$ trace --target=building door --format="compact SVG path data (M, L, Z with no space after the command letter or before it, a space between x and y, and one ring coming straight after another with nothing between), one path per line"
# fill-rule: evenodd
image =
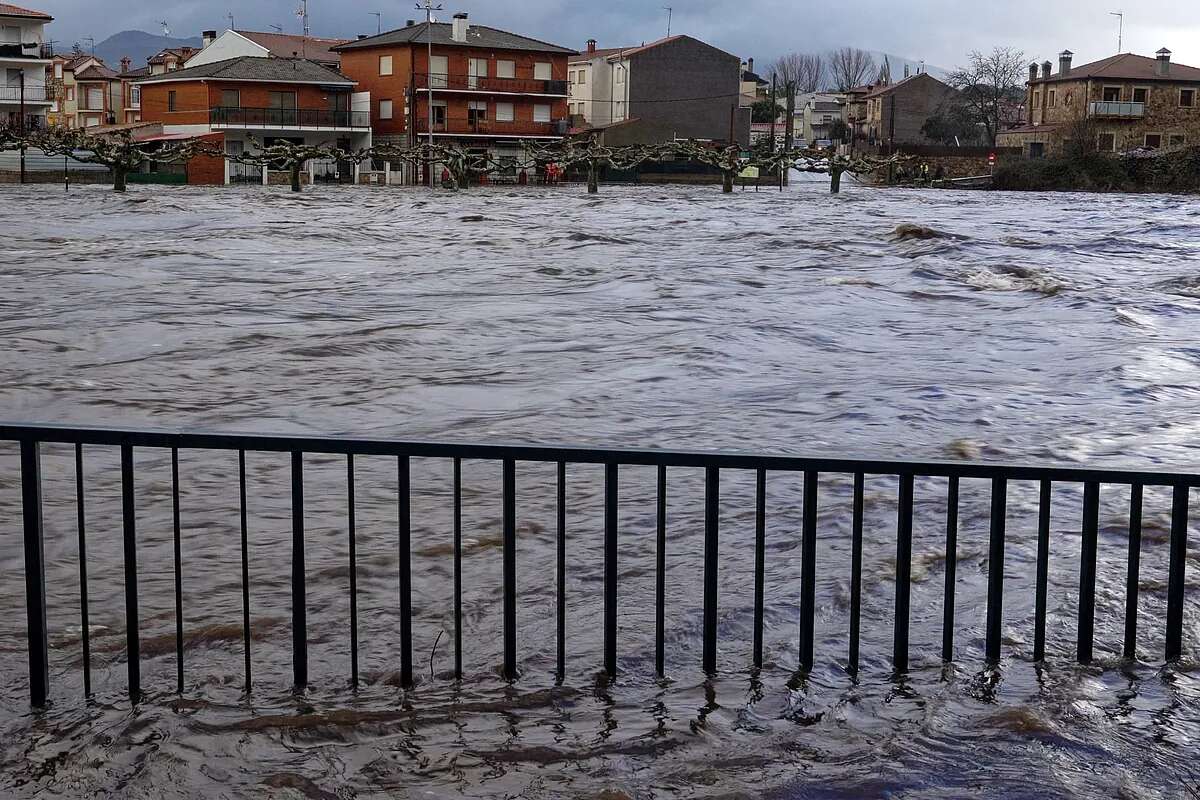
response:
M473 89L477 89L486 84L486 79L488 76L488 63L486 59L474 58L468 59L468 88Z
M272 91L268 93L268 123L293 126L297 124L297 97L296 92Z

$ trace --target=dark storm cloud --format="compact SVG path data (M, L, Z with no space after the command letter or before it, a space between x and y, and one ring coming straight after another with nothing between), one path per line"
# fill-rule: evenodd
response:
M1122 4L1103 0L916 0L843 0L835 4L782 0L608 0L601 2L574 0L443 0L445 18L455 11L469 11L473 20L581 49L588 38L597 38L603 46L630 45L659 38L666 33L667 5L674 5L672 33L688 33L743 57L755 56L761 64L784 52L825 49L846 44L892 53L946 67L961 63L967 51L1011 44L1041 61L1068 47L1077 54L1076 63L1109 55L1116 50L1117 20L1107 13ZM139 0L21 0L57 17L50 35L67 43L91 35L98 41L125 28L159 32L158 20L168 20L174 35L197 35L202 29L227 27L226 13L234 12L237 27L266 30L273 24L298 32L297 0L158 2ZM1180 61L1200 63L1200 4L1178 0L1144 0L1126 15L1125 50L1149 54L1166 45ZM382 12L385 29L422 15L412 2L390 0L308 0L313 35L350 36L375 32L374 10Z

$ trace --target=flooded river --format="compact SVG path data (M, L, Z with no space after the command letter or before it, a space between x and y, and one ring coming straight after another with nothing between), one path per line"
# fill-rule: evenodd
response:
M93 698L84 701L73 450L47 445L43 465L53 705L29 711L17 449L0 443L0 789L1 796L356 798L395 797L1195 797L1200 790L1200 535L1193 523L1182 664L1162 667L1169 495L1146 489L1138 662L1120 661L1129 490L1106 486L1101 496L1095 665L1073 665L1082 488L1054 491L1047 663L1031 663L1037 486L1012 483L1008 503L1003 662L996 674L981 674L987 561L988 485L963 481L955 664L940 663L946 481L916 481L911 671L897 678L890 669L895 559L896 479L867 478L862 673L848 677L850 477L821 476L815 670L798 677L800 477L773 474L768 489L765 669L751 670L754 476L723 474L719 676L708 682L700 669L703 477L683 468L669 475L665 681L654 677L654 471L622 470L618 681L601 681L602 471L580 466L568 471L567 677L555 685L553 466L518 464L518 681L501 680L500 472L495 465L464 462L464 680L453 681L450 465L413 461L414 649L419 685L399 689L395 462L359 458L356 499L362 686L351 691L344 462L315 456L306 461L310 690L291 693L288 458L247 454L253 691L245 693L236 453L180 453L186 688L177 696L169 457L136 451L144 702L132 709L126 696L118 454L85 447ZM850 190L831 199L822 183L803 182L784 191L722 195L716 187L484 190L461 194L317 187L298 196L283 191L134 188L124 197L99 187L0 189L0 420L489 442L526 442L1198 469L1200 446L1200 203L1175 197ZM902 224L935 228L932 239L895 234Z

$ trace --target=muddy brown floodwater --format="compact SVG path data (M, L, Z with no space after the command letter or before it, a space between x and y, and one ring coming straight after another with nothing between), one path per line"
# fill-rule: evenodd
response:
M996 674L982 674L989 487L963 481L955 664L940 664L945 481L916 481L911 671L897 678L890 671L896 480L867 479L862 674L848 677L850 477L821 476L815 671L797 677L800 478L772 476L768 491L765 669L751 671L753 475L723 474L718 677L700 672L702 477L682 468L669 475L666 680L653 677L654 472L627 467L621 477L619 680L601 681L602 473L580 466L568 471L567 677L554 684L553 465L518 465L519 681L502 681L499 467L464 463L464 680L453 682L449 464L416 459L413 466L414 643L421 680L409 693L398 688L395 463L358 460L358 574L363 686L350 691L344 463L314 456L305 463L311 689L290 693L289 488L286 456L248 454L253 692L244 690L236 454L181 452L186 691L176 696L169 458L136 451L144 703L126 699L118 454L85 447L94 697L84 702L72 450L48 445L43 454L52 703L43 713L28 709L17 450L0 443L0 794L6 797L621 797L1188 797L1200 790L1198 532L1190 538L1183 662L1162 666L1169 496L1146 489L1138 662L1120 661L1129 490L1106 487L1102 494L1095 665L1073 665L1082 488L1056 488L1052 526L1047 663L1031 663L1037 486L1010 485L1003 660ZM722 194L712 187L484 190L461 194L319 188L304 192L135 187L124 197L96 187L0 190L0 418L13 421L391 437L1144 466L1197 469L1200 439L1200 203L1179 197L876 191L853 187L831 199L822 184L802 182L785 192ZM895 236L902 224L933 227L943 236Z

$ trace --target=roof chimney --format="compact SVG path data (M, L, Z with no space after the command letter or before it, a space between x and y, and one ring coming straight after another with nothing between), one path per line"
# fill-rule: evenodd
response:
M1051 62L1048 60L1042 63L1042 80L1048 80L1051 76L1051 72L1052 66Z
M590 54L596 52L597 46L597 39L588 39L586 45L586 52Z
M405 27L414 27L416 23L416 21L412 19L408 19L406 22Z
M1029 64L1029 82L1031 83L1037 81L1038 77L1038 65L1035 61Z
M1170 59L1172 54L1170 50L1165 47L1156 52L1157 60L1157 64L1156 71L1159 76L1164 77L1168 76L1170 72Z
M130 69L132 61L130 57L126 56L120 59L121 72L124 73L128 72Z
M748 67L747 71L754 73L754 58L752 57L747 60Z
M207 30L202 32L202 49L206 48L214 42L217 36L216 30Z
M1059 77L1067 77L1070 73L1073 54L1070 50L1064 50L1059 55Z
M452 40L456 42L466 42L467 38L467 33L469 29L468 14L464 12L453 14L452 33Z
M357 36L357 40L362 40L368 38L368 35L364 34L358 34Z

